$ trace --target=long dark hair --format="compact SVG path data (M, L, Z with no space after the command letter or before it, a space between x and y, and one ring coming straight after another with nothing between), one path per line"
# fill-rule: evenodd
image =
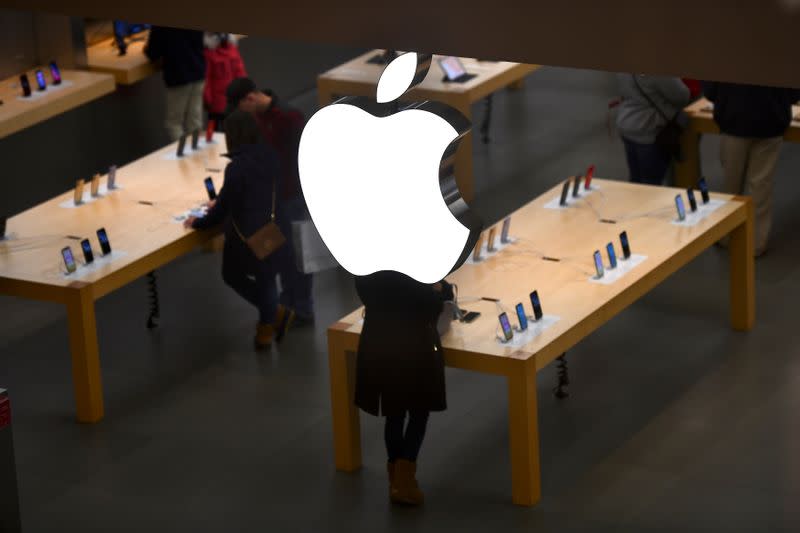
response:
M224 129L226 140L227 149L229 153L234 152L242 145L251 144L257 144L263 142L263 138L259 129L257 122L251 113L239 110L235 110L224 119Z

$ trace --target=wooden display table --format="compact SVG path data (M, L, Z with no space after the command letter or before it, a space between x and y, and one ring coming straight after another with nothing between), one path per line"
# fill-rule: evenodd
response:
M538 69L540 65L535 65L506 62L480 61L469 58L460 58L466 71L477 76L464 83L449 83L443 81L444 74L437 60L440 56L434 56L429 73L425 80L404 96L404 99L414 101L431 100L443 102L458 110L468 119L472 119L472 104L505 87L521 88L525 76ZM375 98L377 82L386 65L368 63L369 59L384 52L380 50L373 50L318 76L317 83L318 101L320 108L343 96L365 96ZM470 133L462 140L457 153L456 166L456 179L462 195L468 202L473 196L472 136Z
M143 52L148 33L146 32L141 35L142 40L138 40L129 44L125 55L120 56L112 38L102 41L87 48L87 65L91 71L108 73L113 75L118 85L131 85L159 72L159 68L150 61Z
M115 86L113 77L105 74L71 70L61 70L62 84L56 86L48 85L46 91L38 91L34 69L27 72L33 96L23 99L18 74L0 82L0 98L4 102L0 107L0 139L101 97L114 91ZM41 68L49 85L51 79L48 67Z
M700 135L704 133L719 134L720 130L713 118L713 108L711 102L704 98L700 99L686 107L685 111L689 116L689 125L684 131L681 138L681 146L683 161L674 164L676 185L683 188L695 187L701 172L701 164L699 148ZM800 106L795 105L792 109L792 121L784 136L784 140L795 143L800 143Z
M464 308L481 312L481 316L470 324L453 323L452 329L441 339L447 366L507 377L513 503L533 506L540 498L540 479L536 373L633 303L724 236L730 234L730 318L733 329L745 331L754 327L755 309L752 206L749 198L712 194L712 200L726 201L695 226L681 226L670 223L675 217L673 198L679 190L613 181L594 180L600 191L587 196L594 209L583 200L575 207L552 209L544 207L560 195L559 185L512 214L511 233L520 240L480 263L464 265L447 279L459 287L459 297ZM355 353L358 346L362 312L360 308L334 324L328 330L330 376L335 462L338 470L353 471L361 467L359 412L353 403L355 372ZM530 315L529 292L537 288L545 314L560 318L527 343L511 348L495 340L498 310L492 302L465 302L470 297L500 298L513 324L517 322L513 305L522 301ZM621 257L618 234L625 229L629 235L633 263L620 262L617 273L631 269L610 285L589 281L594 272L592 254L611 240ZM614 224L599 222L600 217L618 221ZM541 259L545 256L562 259L557 262Z
M97 422L104 416L100 363L95 316L95 301L179 257L212 238L217 232L185 230L175 216L207 200L203 179L211 174L217 188L221 188L226 160L220 156L225 147L222 134L216 134L214 143L179 160L174 159L175 143L117 170L117 182L122 188L78 207L64 207L72 204L72 190L9 219L7 225L8 238L0 242L0 294L63 303L67 308L74 389L78 421ZM60 253L63 247L70 246L79 265L83 262L80 244L81 238L90 238L96 261L91 267L79 266L77 273L66 275ZM101 227L106 227L112 249L111 257L102 259L95 231Z

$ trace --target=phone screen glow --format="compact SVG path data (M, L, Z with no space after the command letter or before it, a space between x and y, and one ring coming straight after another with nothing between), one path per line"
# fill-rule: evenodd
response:
M602 261L602 257L599 251L594 252L594 260L597 273L597 277L602 277L604 273L603 263Z
M612 268L616 267L616 262L617 264L615 251L612 243L608 243L606 248L609 259L609 262Z
M506 313L502 313L499 317L502 329L506 340L510 340L513 335L512 329L508 318Z
M39 88L42 90L46 87L46 83L44 75L42 71L37 69L36 73L36 77Z
M519 320L520 330L527 330L527 317L525 313L524 307L522 303L518 303L516 307L516 312Z
M685 208L683 200L681 196L677 195L675 198L676 208L677 206L678 215L680 220L684 220L685 218Z

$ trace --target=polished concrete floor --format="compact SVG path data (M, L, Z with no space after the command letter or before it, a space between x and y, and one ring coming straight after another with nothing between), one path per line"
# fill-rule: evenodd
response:
M757 263L757 327L749 333L734 333L728 325L727 256L721 249L709 250L570 352L571 398L557 401L549 391L556 381L553 367L539 374L539 420L543 499L534 509L511 505L506 389L503 379L448 369L449 411L433 415L419 464L419 477L428 499L424 509L398 509L388 505L380 421L362 416L364 469L354 475L335 472L332 462L325 327L358 305L350 276L335 269L316 277L317 327L295 331L272 353L256 354L249 348L255 313L220 282L218 256L196 252L159 271L162 325L156 331L146 331L147 289L141 280L97 302L107 419L89 427L74 422L65 312L59 306L1 297L0 307L0 385L11 389L23 520L27 532L254 531L549 531L796 531L800 529L800 332L796 320L800 289L799 183L800 147L786 145L776 174L775 229L771 252ZM613 74L544 67L529 77L525 90L497 95L491 145L474 147L479 211L491 222L593 162L600 177L626 177L621 143L606 131L606 102L616 93ZM719 181L716 138L703 139L705 170L713 184ZM310 111L316 98L312 91L294 102Z

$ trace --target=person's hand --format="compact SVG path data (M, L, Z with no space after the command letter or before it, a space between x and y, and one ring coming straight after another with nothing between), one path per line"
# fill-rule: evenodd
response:
M217 200L215 198L214 200L210 200L203 205L209 210L213 208L216 203Z
M183 227L189 229L191 229L193 224L196 219L197 221L197 217L192 216L188 216L183 222Z

